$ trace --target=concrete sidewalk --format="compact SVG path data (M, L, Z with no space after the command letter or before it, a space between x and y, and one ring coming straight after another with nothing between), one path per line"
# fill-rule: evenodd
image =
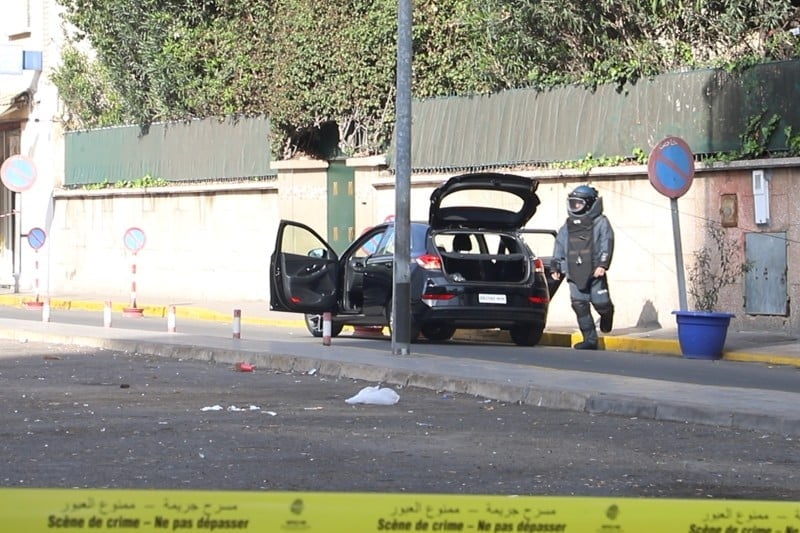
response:
M145 304L137 302L137 307L148 317L166 317L173 306L177 318L231 322L235 310L240 311L242 324L263 325L305 328L303 318L300 314L270 311L266 301L225 302L221 301L174 302L158 301L148 297ZM728 333L722 359L730 361L753 362L774 365L784 365L800 368L800 338L781 333L761 331L735 331L731 329ZM621 328L600 336L601 348L608 350L675 356L681 356L676 326L652 329L636 328ZM114 313L119 313L130 306L130 301L126 295L114 295L107 299L96 295L80 294L66 295L47 298L51 309L95 311L101 314L109 303ZM580 334L572 325L556 324L547 328L540 344L550 346L569 347L581 340ZM458 330L456 338L501 342L511 342L508 332L497 330ZM0 306L26 307L37 301L35 295L20 293L0 294ZM38 301L43 305L45 298L40 297Z

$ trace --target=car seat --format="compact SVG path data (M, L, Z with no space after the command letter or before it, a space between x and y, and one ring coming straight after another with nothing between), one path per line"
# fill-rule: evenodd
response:
M468 234L458 234L454 236L452 244L454 252L468 252L472 249L471 242L470 238Z

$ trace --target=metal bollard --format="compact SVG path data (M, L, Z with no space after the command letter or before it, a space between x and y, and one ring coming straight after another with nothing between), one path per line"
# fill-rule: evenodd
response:
M110 328L111 326L111 302L107 302L103 308L103 326Z
M50 309L51 311L50 303L50 299L49 297L45 299L42 310L42 321L45 322L49 322L50 320Z
M241 339L241 309L234 309L233 314L233 339Z
M168 310L167 321L167 326L168 332L176 332L176 310L174 305L170 305Z
M323 346L330 346L331 342L331 316L332 316L330 312L323 312Z

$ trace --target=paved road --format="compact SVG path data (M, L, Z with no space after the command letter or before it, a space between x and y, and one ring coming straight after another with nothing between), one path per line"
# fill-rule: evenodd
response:
M0 412L0 486L9 487L334 491L413 493L559 495L750 499L800 501L800 450L796 439L762 432L551 409L417 387L393 387L401 397L395 405L350 405L345 400L373 382L325 376L320 372L236 371L234 364L128 353L55 344L0 340L0 386L3 392L3 408Z
M718 368L726 372L739 368L753 383L748 386L702 384L664 380L659 376L645 378L611 374L605 371L563 370L530 363L504 362L468 355L495 351L536 357L542 350L528 350L510 346L492 346L458 343L440 344L420 344L413 355L405 357L391 355L385 340L338 338L331 346L323 347L320 341L300 332L273 334L274 338L256 339L213 336L210 323L205 324L203 334L173 333L51 322L0 318L0 338L42 340L148 354L218 362L249 361L264 369L299 371L317 369L324 375L476 395L492 399L567 410L763 431L774 434L800 437L800 414L795 407L800 401L800 393L771 388L752 377L771 369L740 365L729 361L699 361L596 352L592 357L627 357L631 368L658 359L682 369L686 377L717 374ZM773 374L776 380L790 379L784 375L796 376L796 369L782 367L782 372ZM565 348L560 351L561 358L589 357Z

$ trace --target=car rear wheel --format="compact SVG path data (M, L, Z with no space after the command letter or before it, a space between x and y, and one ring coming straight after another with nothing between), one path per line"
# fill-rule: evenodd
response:
M323 315L319 314L305 314L305 323L308 330L313 337L323 337ZM341 332L343 328L343 324L338 324L331 322L331 336L334 337L338 336Z
M455 332L456 328L449 324L441 322L431 322L433 323L428 323L421 326L421 333L428 339L432 341L445 341L451 339Z
M394 323L393 308L393 301L389 300L384 310L385 317L386 317L389 329L390 335L393 330ZM410 341L415 341L419 335L420 331L420 327L412 317L410 319L409 331L410 329Z
M520 346L534 346L540 342L544 329L544 324L524 324L515 326L510 329L510 336L514 343Z

